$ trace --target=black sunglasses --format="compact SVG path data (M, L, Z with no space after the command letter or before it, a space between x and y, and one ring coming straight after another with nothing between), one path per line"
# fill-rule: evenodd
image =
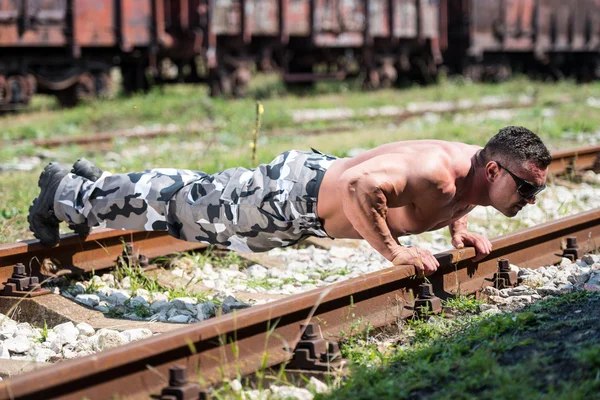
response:
M499 162L495 161L498 166L508 172L514 180L516 184L517 188L517 192L524 198L529 200L538 194L546 188L546 184L544 182L541 186L537 186L519 177L503 166Z

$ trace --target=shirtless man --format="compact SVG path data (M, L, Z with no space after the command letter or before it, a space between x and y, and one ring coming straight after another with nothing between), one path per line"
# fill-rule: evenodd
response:
M364 239L394 265L412 264L427 274L434 272L439 265L431 253L422 249L400 246L397 237L409 234L416 234L449 226L454 247L474 246L477 252L476 262L490 253L492 244L485 237L467 231L467 214L477 205L492 206L508 217L513 217L526 205L535 203L537 194L544 189L551 155L540 139L526 128L509 126L499 131L484 147L436 140L406 141L383 145L353 158L338 158L317 152L288 151L280 155L271 163L260 165L256 169L234 168L212 175L196 171L168 169L154 169L140 173L112 174L102 171L84 159L78 160L70 174L66 167L51 162L42 173L39 182L41 193L30 208L30 228L43 244L54 245L59 241L59 221L66 221L77 233L86 234L90 227L103 223L113 229L166 230L174 237L190 241L201 241L240 251L262 251L294 244L309 236Z

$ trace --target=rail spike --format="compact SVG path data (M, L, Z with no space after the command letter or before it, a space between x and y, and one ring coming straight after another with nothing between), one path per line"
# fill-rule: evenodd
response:
M341 367L346 363L342 357L339 348L338 342L329 342L322 338L319 338L316 332L316 328L314 323L310 323L306 325L301 325L302 336L293 352L293 359L287 364L286 368L294 370L321 371L330 371Z

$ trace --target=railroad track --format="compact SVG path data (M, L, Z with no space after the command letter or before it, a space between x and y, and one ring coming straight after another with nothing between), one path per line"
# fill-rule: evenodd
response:
M227 378L251 373L265 366L272 366L291 361L295 368L322 369L339 364L334 344L340 337L340 332L359 321L377 328L412 315L421 303L437 306L438 298L446 298L456 293L459 288L462 295L476 293L484 287L502 282L507 285L515 285L515 277L499 269L497 260L502 257L521 267L536 268L545 264L558 262L563 255L578 255L595 249L600 237L600 209L587 212L497 238L492 241L494 250L487 259L475 264L470 260L475 254L472 248L444 252L436 255L442 267L429 278L434 297L428 297L420 279L414 279L415 271L413 266L394 267L304 293L209 320L91 356L68 361L0 382L0 398L111 398L116 393L125 398L146 398L150 395L160 395L163 390L198 392ZM0 270L4 276L23 257L40 259L50 257L84 271L112 266L123 249L123 241L133 240L138 249L147 253L148 257L197 248L203 245L177 241L159 233L111 231L105 230L92 234L84 242L72 235L67 235L55 249L42 248L36 241L0 246ZM555 153L551 171L556 174L595 167L600 147ZM189 378L197 382L196 376L201 376L202 384L183 384L181 379L175 379L182 370L171 369L176 365L185 367ZM302 335L302 330L309 322L317 323L321 335ZM174 379L169 383L170 369ZM162 242L163 248L154 248Z

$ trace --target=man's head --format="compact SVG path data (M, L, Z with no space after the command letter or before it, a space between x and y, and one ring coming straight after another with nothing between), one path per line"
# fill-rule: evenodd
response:
M479 164L485 167L485 174L489 184L489 196L491 205L507 216L511 217L515 215L527 204L534 204L537 194L544 188L547 175L547 168L552 159L551 154L538 136L524 127L509 126L502 129L490 139L479 155Z

